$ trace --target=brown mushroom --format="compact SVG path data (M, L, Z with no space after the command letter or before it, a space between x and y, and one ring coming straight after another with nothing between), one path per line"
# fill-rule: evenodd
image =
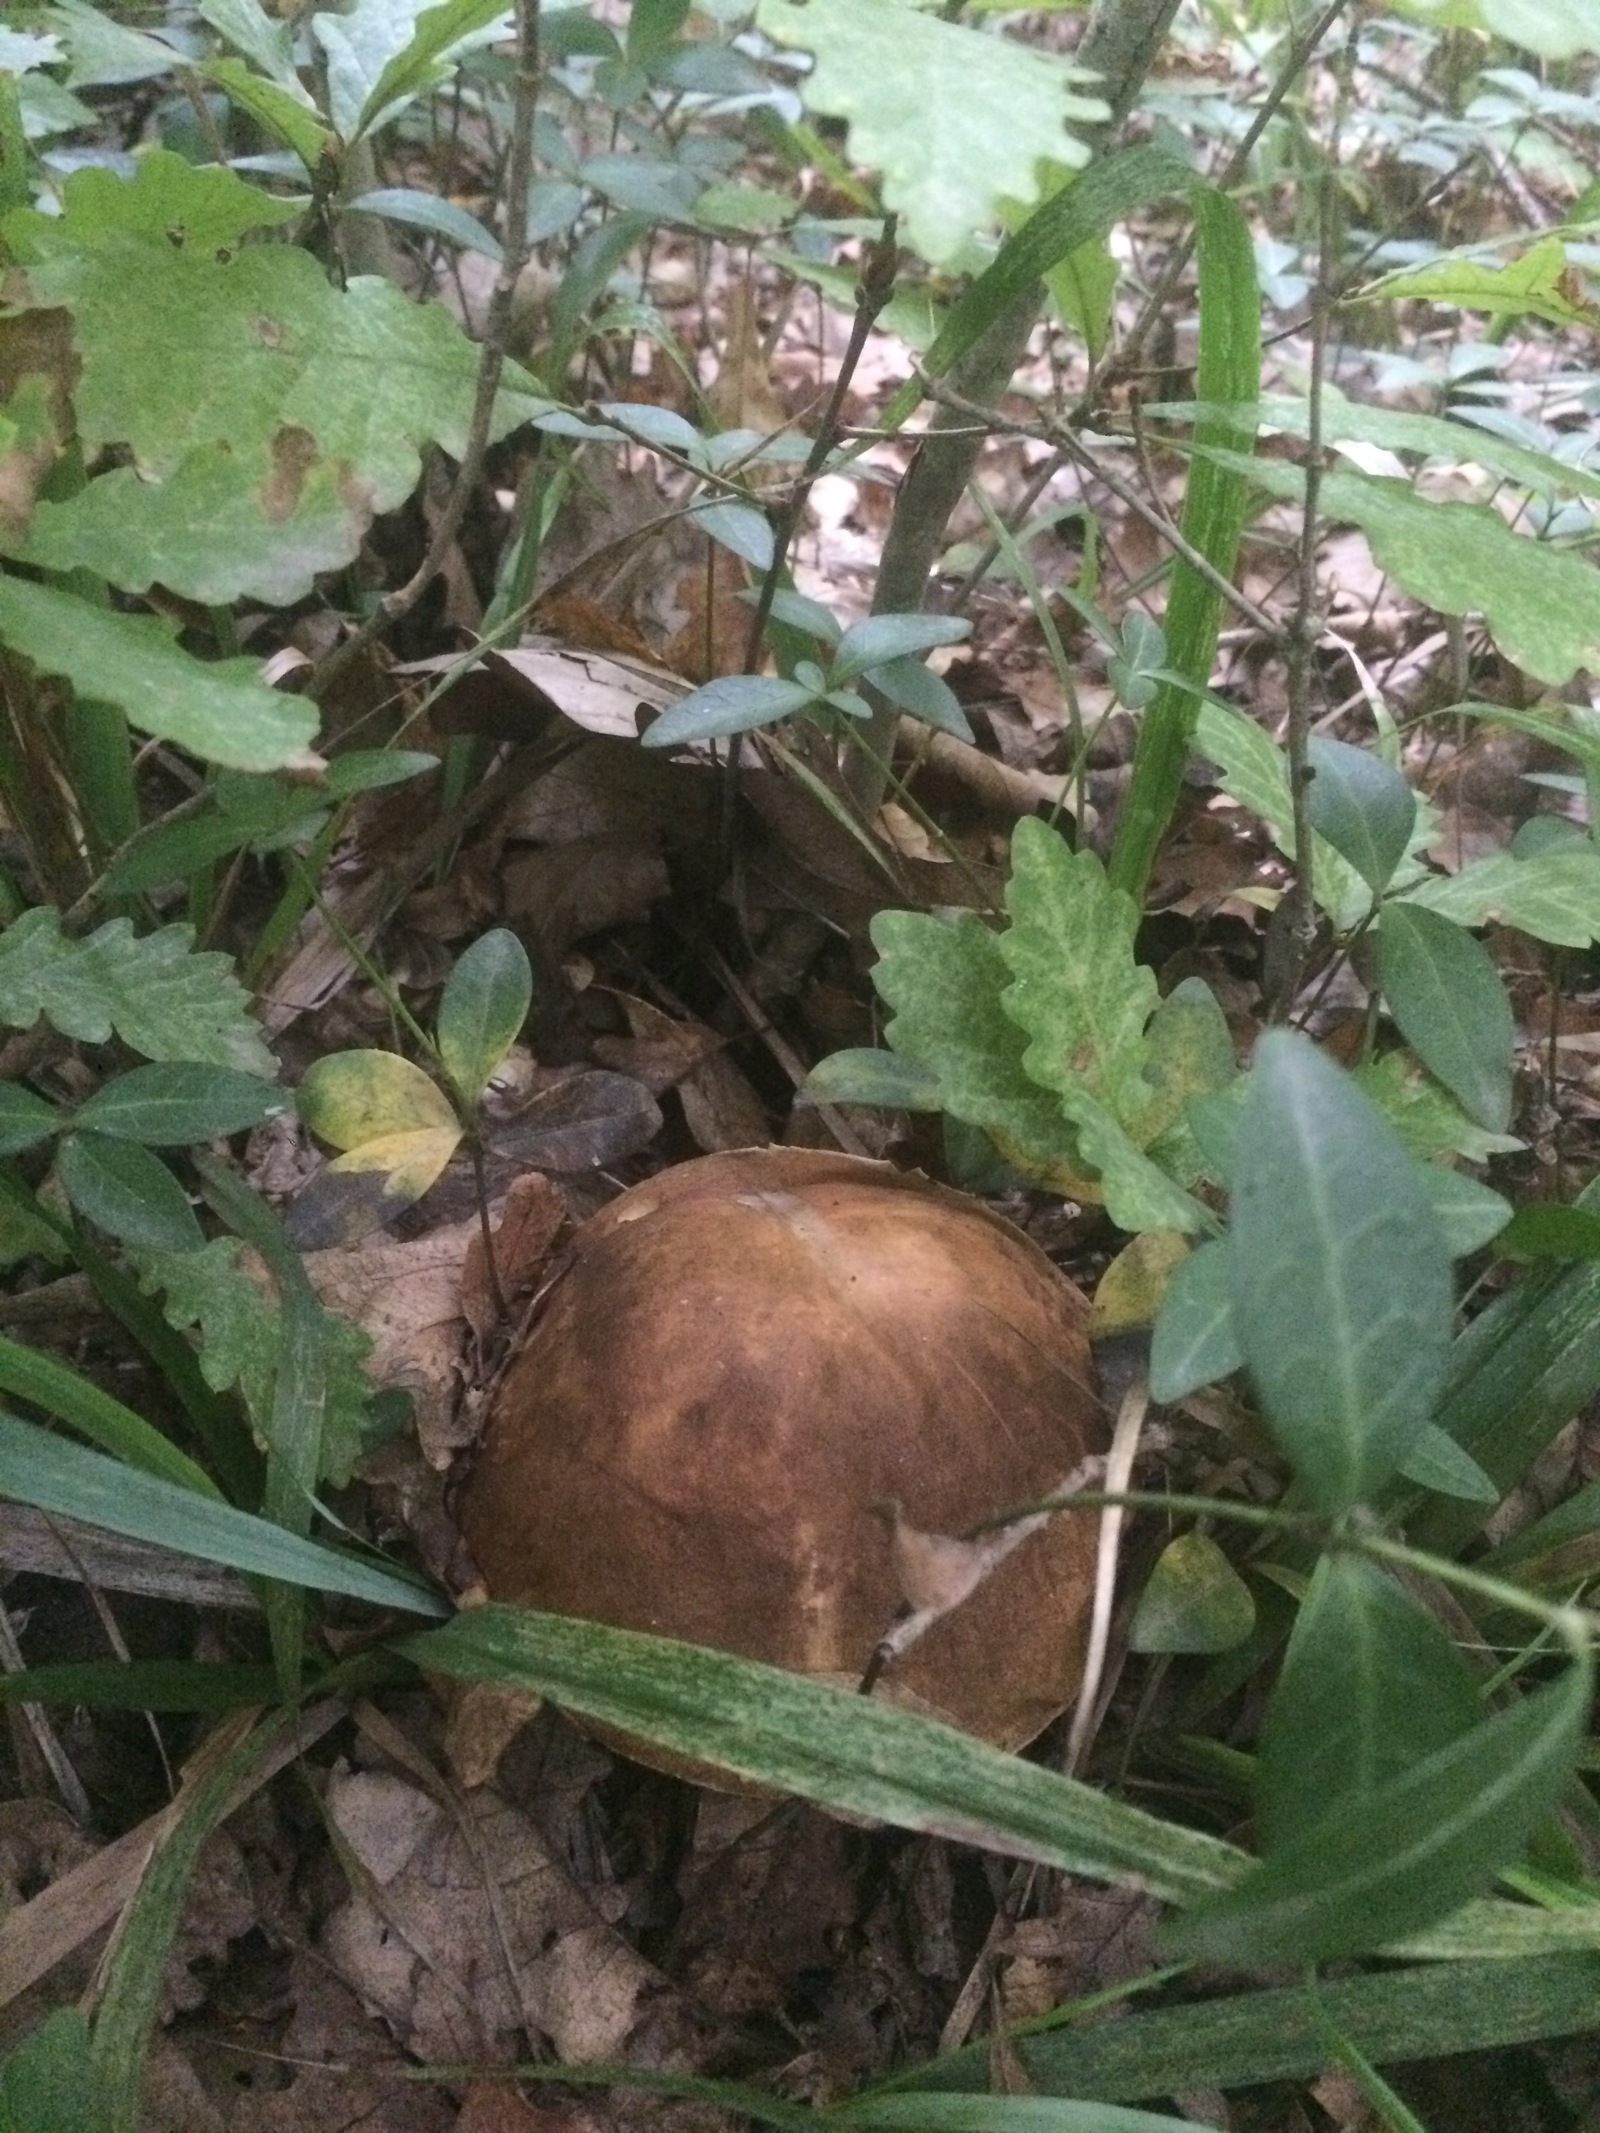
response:
M879 1507L892 1498L924 1532L954 1533L1049 1490L1105 1438L1102 1411L1092 1387L1085 1298L1025 1237L974 1200L886 1164L777 1147L694 1160L631 1189L585 1224L500 1387L460 1505L464 1538L494 1598L705 1644L803 1672L855 1683L902 1600ZM977 1591L891 1667L883 1687L1001 1746L1022 1746L1073 1700L1080 1683L1096 1543L1096 1521L1067 1514L1027 1538Z

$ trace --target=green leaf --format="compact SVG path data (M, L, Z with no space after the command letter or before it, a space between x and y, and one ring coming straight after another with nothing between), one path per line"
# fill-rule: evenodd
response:
M885 1034L895 1052L937 1080L944 1110L964 1123L981 1128L1015 1166L1069 1194L1082 1187L1073 1138L1056 1102L1023 1071L1024 1036L1017 1024L1001 1009L1000 998L1010 976L998 939L974 913L946 917L884 910L871 921L870 935L880 958L873 971L874 985L892 1012Z
M870 679L874 689L897 708L935 728L969 742L975 737L958 697L946 681L916 658L904 657L873 668Z
M277 1068L248 1013L248 1001L225 954L192 951L193 929L175 924L139 939L125 917L112 920L81 941L62 935L59 914L46 906L26 912L0 935L0 1022L26 1030L42 1015L67 1038L101 1044L114 1034L146 1058L201 1060L271 1077Z
M699 528L722 547L758 571L770 570L775 555L775 540L772 526L766 514L750 506L722 498L694 506L692 517Z
M1496 318L1533 317L1562 326L1593 325L1592 306L1574 290L1574 276L1566 244L1554 234L1539 238L1517 257L1493 262L1469 258L1457 252L1386 275L1358 292L1361 299L1398 300L1413 298L1461 309L1482 311Z
M721 677L691 692L664 712L640 737L645 747L667 747L712 739L775 723L815 702L817 692L800 683L770 676L742 675Z
M1388 1125L1345 1076L1303 1038L1271 1030L1261 1039L1241 1118L1232 1181L1231 1255L1234 1326L1269 1424L1312 1502L1330 1516L1370 1498L1394 1470L1434 1405L1445 1375L1451 1332L1451 1278L1444 1238L1415 1167Z
M1379 923L1379 970L1381 987L1391 1015L1412 1049L1476 1122L1491 1132L1504 1132L1511 1119L1515 1026L1505 987L1487 950L1471 934L1434 911L1399 900L1384 907Z
M1079 1157L1096 1179L1108 1213L1117 1226L1131 1233L1170 1229L1185 1233L1216 1227L1213 1216L1142 1152L1108 1105L1102 1103L1080 1084L1061 1091L1061 1110L1074 1126Z
M178 1147L239 1132L293 1109L290 1097L258 1078L226 1067L188 1062L171 1062L138 1067L116 1077L79 1108L75 1124L115 1138L155 1146Z
M472 944L456 961L445 984L439 1006L436 1035L444 1069L469 1105L477 1103L490 1077L520 1033L533 1003L533 977L528 955L514 932L497 927Z
M1205 1241L1180 1262L1170 1279L1155 1326L1150 1359L1151 1397L1166 1405L1241 1368L1244 1360L1233 1326L1229 1248L1223 1239Z
M1559 1204L1531 1202L1519 1208L1500 1234L1500 1256L1516 1260L1553 1259L1571 1261L1600 1259L1600 1214L1584 1208Z
M1161 1552L1140 1599L1128 1637L1132 1650L1155 1653L1211 1653L1229 1650L1249 1636L1255 1625L1255 1605L1249 1590L1214 1539L1193 1531L1174 1540Z
M448 60L491 40L507 12L502 0L447 0L445 5L424 8L418 0L360 0L344 13L319 13L312 18L313 32L326 54L330 108L335 127L348 143L372 131L444 78Z
M309 174L316 174L326 153L336 145L336 136L322 121L308 95L296 81L290 84L264 78L239 59L224 57L208 61L200 71L225 91L231 102L270 133L278 136L300 159Z
M954 644L970 636L972 624L964 618L920 613L871 615L847 629L833 651L829 672L829 686L837 686L891 661L921 655L934 648Z
M1354 402L1325 380L1321 389L1317 428L1325 446L1347 441L1371 443L1397 453L1409 451L1448 465L1475 464L1546 496L1576 495L1600 498L1600 473L1550 452L1538 451L1460 419ZM1302 437L1310 435L1310 409L1304 398L1263 395L1259 404L1261 422Z
M6 2133L62 2133L66 2127L77 2133L102 2133L107 2124L104 2095L92 2065L88 2024L78 2008L63 2007L52 2013L0 2062L0 2125Z
M180 1252L198 1249L204 1240L192 1207L171 1171L149 1150L134 1143L85 1132L71 1132L62 1139L57 1153L57 1176L75 1210L119 1241L140 1248Z
M1215 1174L1191 1127L1191 1106L1221 1096L1238 1079L1232 1034L1217 998L1202 978L1186 978L1158 1002L1146 1030L1147 1062L1143 1074L1152 1094L1142 1129L1150 1134L1149 1149L1153 1157L1185 1185Z
M1331 1811L1217 1898L1204 1901L1168 1928L1165 1939L1174 1957L1249 1966L1278 1962L1307 1963L1369 1952L1446 1916L1516 1858L1567 1786L1587 1722L1593 1669L1588 1657L1569 1666L1560 1680L1475 1726L1466 1736Z
M1310 824L1354 867L1375 895L1381 895L1406 855L1416 823L1416 797L1404 778L1372 750L1314 736L1308 750L1313 777L1308 798Z
M26 211L6 218L6 232L25 260L38 261L68 246L90 249L109 246L130 235L170 249L214 253L236 245L251 232L280 226L298 217L304 203L281 198L223 168L198 168L170 150L156 149L139 158L130 177L106 167L87 166L72 174L63 188L64 213L57 218Z
M70 87L113 87L149 80L171 73L179 59L172 46L119 23L101 8L86 4L86 0L56 0L49 19L62 36L72 61L67 80Z
M259 1443L272 1441L276 1381L282 1346L281 1312L277 1297L240 1267L240 1240L231 1236L210 1239L201 1251L179 1254L140 1252L136 1262L145 1287L164 1291L163 1316L179 1331L195 1330L199 1365L206 1384L217 1393L238 1387ZM361 1365L371 1346L366 1334L333 1313L325 1313L322 1329L325 1393L319 1478L343 1487L356 1458L367 1448L370 1387Z
M51 587L0 575L0 639L46 674L64 676L82 696L117 706L134 727L226 768L261 771L317 765L311 749L318 723L314 707L263 684L256 661L241 658L202 663L176 645L176 624L151 616L123 614Z
M1442 1158L1461 1158L1481 1163L1496 1154L1517 1152L1525 1145L1512 1136L1491 1134L1477 1126L1410 1052L1399 1048L1354 1069L1352 1080L1386 1117L1409 1151L1432 1170ZM1430 1181L1430 1196L1438 1197L1441 1187Z
M1428 909L1467 928L1495 921L1516 928L1554 945L1584 947L1600 937L1600 849L1586 842L1550 848L1523 858L1501 853L1473 862L1452 877L1434 877L1406 890L1404 900Z
M1089 150L1065 130L1071 121L1094 123L1106 108L1081 90L1092 85L1083 75L1052 56L919 11L899 0L864 9L852 0L760 0L756 21L776 41L811 51L816 64L799 86L810 109L849 122L852 159L882 172L885 207L900 214L907 240L934 265L954 264L996 220L1003 200L1028 204L1040 198L1040 161L1082 168Z
M1261 1734L1256 1770L1257 1827L1266 1856L1307 1839L1325 1818L1364 1799L1469 1733L1479 1713L1473 1674L1443 1628L1383 1570L1352 1555L1322 1558L1297 1617Z
M1238 803L1260 817L1285 855L1294 858L1293 811L1286 759L1281 749L1253 718L1209 698L1200 704L1192 737L1193 749L1219 767L1221 788ZM1330 914L1341 931L1353 928L1369 914L1373 896L1355 869L1323 837L1313 835L1313 886L1317 904Z
M1001 997L1005 1012L1029 1037L1023 1064L1033 1080L1063 1096L1081 1089L1104 1104L1136 1138L1151 1109L1151 1091L1143 1076L1148 1053L1144 1032L1159 998L1154 974L1135 960L1134 945L1140 914L1131 897L1109 886L1101 861L1091 850L1073 853L1056 831L1026 816L1015 827L1006 902L1013 923L999 945L1013 981Z
M234 1569L417 1614L445 1616L450 1604L431 1588L405 1574L291 1534L267 1521L128 1467L101 1454L66 1443L9 1416L0 1416L0 1493L37 1508Z
M1402 1477L1438 1493L1477 1503L1498 1503L1501 1492L1494 1481L1459 1444L1435 1423L1427 1423L1410 1446L1397 1469Z
M53 1107L18 1083L0 1083L0 1155L10 1155L22 1152L49 1139L62 1127L63 1119Z
M375 515L398 508L414 490L429 443L459 460L468 442L479 353L441 304L419 304L375 276L335 287L306 249L284 244L173 244L164 229L218 213L209 174L168 156L154 198L142 198L139 179L108 181L125 198L120 220L80 181L106 173L80 171L65 181L65 213L27 222L26 286L36 304L67 307L82 369L73 404L87 455L112 449L133 465L90 481L74 497L40 506L23 554L55 570L89 563L124 590L142 591L157 577L171 591L212 602L254 586L256 598L302 598L318 572L353 559ZM547 404L518 367L509 365L490 428L496 439ZM241 185L271 215L282 204Z
M201 18L244 55L259 70L284 86L299 86L293 59L293 26L287 21L275 21L256 0L198 0L197 11Z
M1108 1879L1133 1875L1154 1892L1179 1899L1219 1886L1238 1870L1241 1855L1215 1839L1172 1825L911 1711L788 1672L692 1645L502 1605L487 1605L459 1615L440 1632L406 1640L402 1652L428 1671L541 1692L563 1707L694 1758L851 1813Z
M851 1103L934 1113L943 1107L938 1075L895 1052L878 1048L851 1048L827 1056L811 1069L803 1086L803 1094L817 1104Z
M1515 532L1491 505L1445 502L1420 495L1404 482L1333 470L1325 473L1318 491L1319 507L1329 516L1356 524L1365 535L1378 568L1391 574L1411 595L1448 616L1481 613L1505 657L1551 687L1564 686L1580 667L1600 665L1600 581L1584 558ZM1254 459L1224 450L1216 456L1223 465L1247 469L1269 494L1295 502L1304 499L1304 471L1281 460Z
M498 263L504 256L499 240L472 215L452 201L433 193L407 188L378 188L361 194L344 203L344 212L365 213L437 236Z

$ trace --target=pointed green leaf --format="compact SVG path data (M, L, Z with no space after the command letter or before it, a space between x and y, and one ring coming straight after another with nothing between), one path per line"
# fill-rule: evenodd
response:
M1376 895L1384 891L1407 851L1416 820L1416 797L1403 777L1373 751L1314 736L1308 750L1313 777L1307 802L1310 823L1357 871Z
M935 728L971 743L974 733L958 698L947 682L916 658L906 656L875 667L870 677L873 689L901 710Z
M959 642L971 635L972 623L964 618L925 613L873 614L848 628L835 648L829 672L830 684L839 685L887 662L921 655L934 648Z
M1368 1795L1469 1733L1479 1713L1473 1675L1442 1626L1383 1570L1350 1554L1321 1560L1294 1626L1261 1734L1256 1773L1257 1819L1261 1849L1268 1856L1307 1837L1326 1816Z
M57 1157L57 1175L75 1210L120 1242L143 1248L181 1252L199 1248L204 1241L196 1216L176 1178L161 1160L141 1145L88 1132L73 1132L62 1138Z
M645 747L675 746L731 735L774 723L814 703L817 692L803 684L773 676L742 675L721 677L693 691L666 710L640 736Z
M520 1033L533 1001L533 977L527 952L511 930L497 927L469 947L454 964L440 998L436 1034L443 1066L467 1103L476 1103L490 1077Z
M1422 1165L1425 1188L1444 1233L1452 1259L1470 1255L1501 1234L1513 1220L1512 1204L1468 1175L1429 1161ZM1596 1224L1596 1242L1600 1248L1600 1224Z
M1271 1030L1262 1038L1247 1092L1234 1161L1230 1245L1235 1329L1270 1426L1314 1504L1330 1516L1370 1497L1388 1477L1431 1412L1444 1378L1451 1332L1451 1278L1444 1238L1415 1165L1388 1125L1345 1075L1303 1038Z
M27 1401L62 1420L104 1450L129 1463L183 1487L216 1497L221 1494L207 1473L149 1423L74 1370L48 1356L0 1336L0 1391Z
M1593 1667L1588 1660L1570 1665L1561 1679L1477 1725L1464 1737L1333 1810L1218 1897L1204 1901L1169 1927L1164 1939L1174 1958L1221 1961L1242 1967L1278 1962L1307 1963L1370 1952L1443 1918L1486 1885L1498 1869L1513 1863L1568 1784L1588 1719Z
M180 1147L242 1131L293 1109L289 1095L256 1077L221 1066L177 1061L140 1066L116 1077L79 1108L75 1123L111 1137L155 1147Z
M758 571L770 570L775 552L775 539L772 526L765 513L751 506L720 498L695 506L693 520L709 538Z
M1515 1027L1510 1003L1497 969L1483 944L1450 920L1420 906L1398 901L1385 907L1379 922L1379 968L1381 985L1389 1011L1411 1048L1478 1124L1492 1132L1504 1132L1511 1118Z
M1207 1535L1193 1532L1175 1538L1163 1551L1140 1598L1129 1635L1132 1650L1154 1653L1213 1653L1231 1649L1249 1636L1255 1625L1255 1606L1251 1593L1217 1543Z
M1190 1106L1221 1094L1233 1083L1238 1073L1232 1034L1219 1003L1203 978L1186 978L1159 1002L1146 1029L1147 1060L1143 1075L1151 1091L1144 1127L1150 1134L1149 1153L1186 1186L1214 1173L1195 1136L1190 1121Z
M1398 1472L1406 1479L1444 1495L1481 1503L1497 1503L1502 1493L1490 1476L1459 1444L1435 1423L1426 1423L1401 1460Z
M60 1114L49 1104L18 1083L0 1083L0 1155L12 1155L41 1144L59 1130L63 1122Z
M1203 1242L1181 1261L1171 1277L1155 1325L1150 1357L1150 1391L1155 1400L1166 1405L1241 1368L1244 1360L1233 1328L1230 1255L1225 1239Z

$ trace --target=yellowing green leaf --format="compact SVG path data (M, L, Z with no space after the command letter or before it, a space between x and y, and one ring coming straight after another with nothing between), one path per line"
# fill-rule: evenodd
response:
M1600 320L1600 308L1590 300L1560 238L1552 235L1540 239L1517 258L1502 262L1465 257L1458 253L1383 277L1359 292L1359 298L1421 299L1438 304L1482 311L1496 317L1533 316L1554 324L1595 326Z
M455 1112L442 1090L419 1067L393 1053L376 1050L359 1050L329 1055L314 1063L302 1081L299 1098L301 1114L310 1131L340 1150L352 1150L383 1137L426 1132L461 1132Z

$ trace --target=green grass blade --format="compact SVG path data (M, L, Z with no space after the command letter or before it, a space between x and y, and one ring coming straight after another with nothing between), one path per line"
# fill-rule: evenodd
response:
M1008 2040L1028 2079L1041 2093L1133 2101L1202 2086L1230 2089L1272 2081L1313 2078L1330 2064L1329 2048L1303 1992L1297 1988L1254 1992L1156 2010L1131 2012L1118 2021ZM1322 1987L1322 2010L1367 2060L1379 2064L1439 2056L1591 2031L1600 2026L1600 1956L1561 1955L1527 1960L1419 1966L1345 1980ZM987 2040L896 2078L892 2088L928 2091L973 2090L986 2080L994 2041Z
M0 1392L28 1401L65 1422L114 1457L183 1488L220 1499L216 1485L206 1473L145 1420L68 1367L0 1335Z
M1151 866L1178 799L1201 691L1207 688L1221 619L1222 595L1209 580L1181 558L1175 563L1165 617L1168 667L1190 685L1164 684L1142 717L1130 785L1109 868L1111 879L1142 906ZM1254 442L1254 418L1241 419L1236 410L1255 405L1260 384L1260 303L1250 230L1231 199L1199 186L1192 193L1197 220L1200 320L1197 389L1205 409L1194 431L1196 444L1228 444L1247 453ZM1224 578L1231 577L1248 512L1249 484L1245 473L1200 459L1191 463L1181 523L1183 539Z
M0 1493L37 1508L256 1575L368 1601L377 1606L437 1617L449 1614L449 1603L429 1586L401 1572L371 1564L286 1531L262 1519L54 1437L27 1423L0 1413Z
M507 1606L490 1605L460 1615L439 1631L406 1639L401 1652L423 1668L469 1679L537 1690L563 1706L690 1757L835 1808L1105 1879L1131 1881L1171 1900L1191 1898L1230 1884L1246 1862L1230 1845L1169 1823L909 1711L777 1669L695 1646Z

